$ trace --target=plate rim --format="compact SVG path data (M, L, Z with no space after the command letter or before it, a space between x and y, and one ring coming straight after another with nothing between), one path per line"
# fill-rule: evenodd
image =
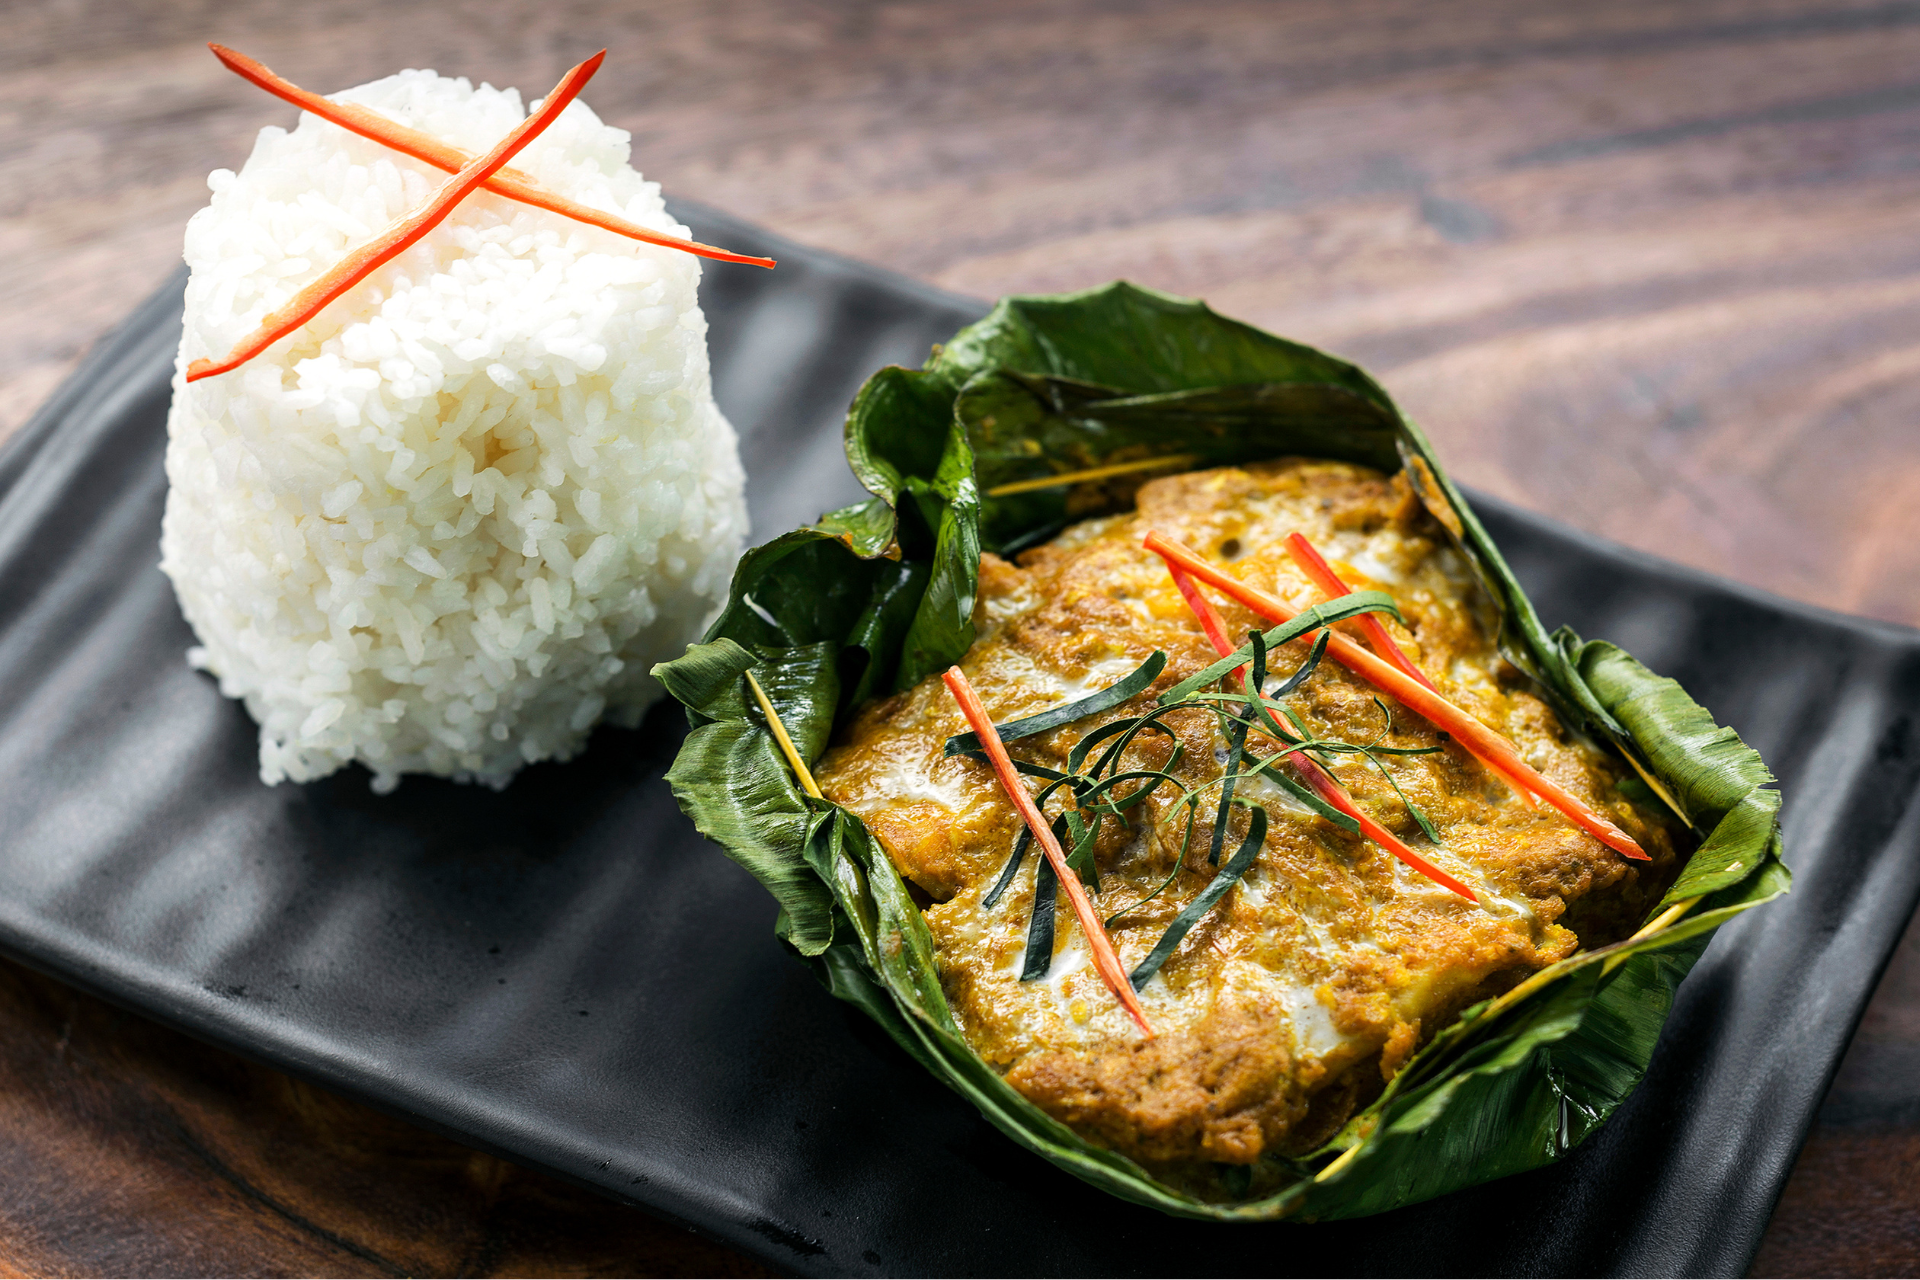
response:
M0 900L0 952L31 970L252 1062L296 1076L458 1142L553 1176L780 1266L793 1267L795 1258L759 1246L693 1182L653 1176L646 1201L567 1170L489 1136L513 1131L512 1116L484 1106L463 1107L430 1088L407 1089L401 1075L370 1076L340 1056L259 1032L229 1003L145 984L112 963L110 950L72 933L60 953L73 961L66 968L16 946L15 906ZM187 272L181 266L93 345L38 409L0 447L0 504L88 399L125 385L144 371L121 366L149 358L154 326L169 324L169 312L178 310ZM1920 650L1920 628L1825 608L1655 555L1563 523L1509 500L1469 488L1472 505L1694 593L1717 594L1797 621L1853 633L1884 645ZM948 292L871 264L767 233L730 215L674 200L675 217L691 210L706 223L741 230L798 258L943 308L983 306L982 300ZM1897 941L1883 953L1842 1043L1825 1073L1820 1096L1829 1089L1874 990L1892 958ZM1809 1110L1793 1148L1798 1150L1818 1111ZM486 1123L463 1128L460 1115Z

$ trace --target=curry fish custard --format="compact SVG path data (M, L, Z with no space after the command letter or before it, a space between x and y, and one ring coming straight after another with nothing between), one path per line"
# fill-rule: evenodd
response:
M1332 661L1322 662L1286 702L1317 738L1434 753L1325 758L1355 804L1477 894L1469 902L1317 814L1265 778L1241 781L1239 796L1266 809L1269 829L1252 865L1138 993L1157 1035L1143 1037L1094 970L1085 938L1062 906L1045 976L1021 980L1039 859L1031 856L994 905L985 904L1022 827L988 765L942 750L968 724L937 678L861 710L817 770L823 793L860 817L923 900L946 993L970 1046L1024 1096L1092 1141L1132 1157L1160 1179L1215 1200L1246 1193L1247 1165L1313 1150L1378 1093L1421 1043L1464 1007L1577 950L1629 934L1678 871L1672 834L1616 786L1631 769L1568 733L1480 624L1472 573L1404 480L1355 465L1290 459L1161 478L1139 488L1135 513L1084 521L1013 562L983 556L974 619L979 636L961 665L996 723L1045 710L1112 684L1159 649L1169 662L1153 688L1115 711L1009 745L1016 759L1062 771L1071 746L1101 721L1144 714L1156 696L1218 657L1158 558L1141 546L1150 527L1201 551L1239 579L1303 609L1324 598L1286 559L1285 538L1297 530L1321 550L1349 586L1389 592L1407 623L1386 626L1442 694L1511 739L1530 765L1627 831L1652 859L1630 864L1547 805L1519 795L1433 726ZM1093 854L1101 885L1094 903L1130 971L1218 872L1207 856L1220 788L1200 791L1190 844L1180 789L1218 783L1229 755L1219 715L1191 708L1165 718L1172 735L1140 734L1118 767L1169 771L1176 780L1104 827ZM1307 658L1303 640L1273 654L1269 689ZM1224 601L1225 622L1240 642L1260 620ZM1250 811L1236 804L1229 813L1230 849L1246 836ZM1419 807L1441 839L1428 843L1407 804Z

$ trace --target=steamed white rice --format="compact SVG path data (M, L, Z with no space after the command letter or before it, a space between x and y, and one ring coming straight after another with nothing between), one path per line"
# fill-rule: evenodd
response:
M413 770L504 785L523 764L573 755L601 718L632 726L659 692L647 671L695 638L720 602L747 528L735 434L712 400L697 260L478 192L420 243L245 367L187 386L183 369L196 357L218 358L293 294L392 221L423 204L446 175L304 113L295 130L264 129L243 169L211 174L212 202L188 223L186 325L174 379L162 564L201 643L188 654L258 721L262 779L312 780L359 760L382 791ZM558 192L649 227L685 235L628 160L628 138L577 101L512 164ZM478 154L526 115L518 94L411 70L338 95Z

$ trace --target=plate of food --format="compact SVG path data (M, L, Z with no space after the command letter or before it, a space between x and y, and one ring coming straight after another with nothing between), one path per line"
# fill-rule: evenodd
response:
M516 94L413 71L319 101L234 54L228 63L307 109L296 130L269 130L186 233L190 274L147 301L0 455L1 945L18 958L216 1042L806 1271L1741 1271L1853 1026L1920 889L1914 846L1916 635L1787 603L1609 546L1461 490L1378 382L1338 359L1137 286L974 304L662 199L582 102L586 63L529 112Z

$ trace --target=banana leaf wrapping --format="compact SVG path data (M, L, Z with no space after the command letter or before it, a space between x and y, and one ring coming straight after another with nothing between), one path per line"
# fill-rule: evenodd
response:
M1371 377L1353 365L1216 314L1203 304L1120 283L1069 295L1008 298L915 370L890 366L870 378L849 411L845 451L871 498L747 552L706 641L654 673L686 707L693 727L667 778L695 826L759 879L780 903L776 932L838 997L857 1006L1009 1138L1112 1194L1177 1215L1222 1220L1345 1218L1375 1213L1554 1161L1602 1124L1642 1078L1676 989L1718 923L1787 891L1771 776L1760 757L1683 692L1612 644L1547 630L1426 439ZM1701 841L1659 909L1698 898L1690 914L1648 936L1567 959L1500 997L1469 1008L1424 1046L1377 1099L1317 1153L1287 1165L1281 1190L1232 1204L1203 1201L1159 1182L1131 1160L1088 1142L1023 1098L965 1045L942 991L929 930L891 861L855 815L802 791L744 683L750 667L807 762L818 760L836 727L866 700L905 689L959 660L975 637L971 621L981 549L1011 552L1123 501L1140 476L987 498L985 490L1012 482L1178 454L1196 468L1301 454L1402 471L1475 569L1504 655L1535 681L1569 727L1620 752Z

